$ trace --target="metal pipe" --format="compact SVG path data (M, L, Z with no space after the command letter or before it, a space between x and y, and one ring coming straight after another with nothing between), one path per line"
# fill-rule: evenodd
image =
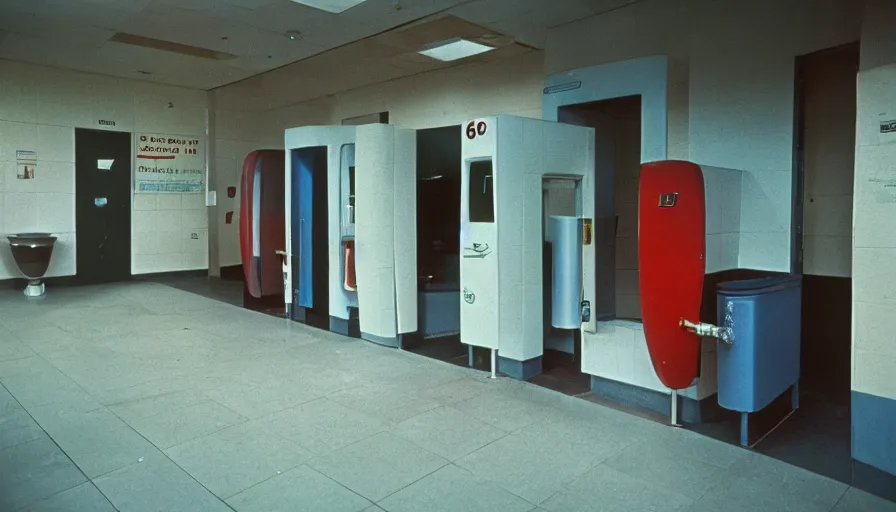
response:
M677 390L673 389L671 391L671 426L681 427L678 420L678 394Z
M474 366L474 358L473 347L472 345L468 345L468 367L471 368Z
M732 343L733 339L730 328L722 327L707 323L694 323L684 319L681 319L679 323L680 327L703 337L711 337L719 339L727 343Z
M491 373L490 378L495 379L496 377L496 368L497 364L496 357L496 353L497 353L496 349L491 349Z

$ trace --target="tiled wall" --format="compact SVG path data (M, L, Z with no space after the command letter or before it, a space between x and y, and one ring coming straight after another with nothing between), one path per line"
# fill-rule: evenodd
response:
M160 133L193 136L205 141L207 97L205 92L35 66L0 60L0 232L50 231L59 238L48 274L54 276L74 275L76 268L76 244L74 200L74 128L109 129L98 124L99 119L115 121L115 131ZM132 273L142 273L207 268L207 217L204 194L135 194L132 229ZM37 150L38 164L35 180L16 179L15 153L16 149ZM0 247L0 279L19 276L7 250Z
M857 146L854 185L853 280L853 347L852 370L853 458L896 475L896 337L896 293L896 204L896 132L881 133L881 122L896 121L896 40L889 21L896 17L896 6L891 1L869 1L863 30L861 64L858 80Z
M689 107L690 111L689 137L690 159L700 164L744 171L739 248L739 267L777 271L789 271L791 259L791 211L792 197L794 82L795 56L859 39L860 6L853 2L827 2L823 6L804 0L783 3L763 1L730 5L720 2L706 2L701 11L702 20L717 20L712 23L701 23L691 46Z
M705 270L707 274L739 268L740 233L742 206L742 184L744 172L708 166L702 166L704 184L706 219L706 241Z

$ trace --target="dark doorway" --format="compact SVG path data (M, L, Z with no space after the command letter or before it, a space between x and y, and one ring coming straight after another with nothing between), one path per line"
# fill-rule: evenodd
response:
M131 134L127 133L82 129L75 129L76 208L76 225L77 241L76 260L78 281L84 283L96 283L130 279L131 272Z
M796 74L797 86L796 170L794 204L795 270L803 274L801 382L803 392L821 394L842 405L847 405L850 393L851 353L851 278L852 218L856 107L856 79L859 63L859 43L852 43L798 57Z
M425 356L463 366L468 366L468 347L460 343L460 318L459 257L461 162L461 125L417 130L417 233L418 283L418 332L404 340L403 348Z
M328 226L328 179L327 160L328 152L326 147L312 147L292 150L290 156L292 163L292 195L291 228L292 248L293 302L292 319L325 330L329 330L329 249Z

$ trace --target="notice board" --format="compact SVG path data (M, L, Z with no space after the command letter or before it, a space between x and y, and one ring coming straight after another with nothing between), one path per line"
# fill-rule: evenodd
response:
M136 143L135 186L136 192L191 193L199 193L204 190L205 168L205 143L202 139L187 136L141 133L137 133L135 139Z

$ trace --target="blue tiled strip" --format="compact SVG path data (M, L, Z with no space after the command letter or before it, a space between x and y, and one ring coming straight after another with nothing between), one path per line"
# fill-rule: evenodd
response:
M852 457L856 460L892 475L896 475L896 400L865 393L853 391L851 395L852 437Z
M401 335L393 338L388 338L361 332L361 338L368 341L381 345L396 348L401 348Z
M591 375L591 390L595 395L624 404L632 405L650 410L665 415L670 415L671 411L670 395L656 391ZM705 421L711 421L717 413L718 408L715 404L716 396L711 396L699 401L679 395L679 408L681 421L688 423L699 423Z
M542 361L541 356L524 361L519 361L499 356L498 367L499 371L513 378L521 380L526 380L535 376L542 372Z

